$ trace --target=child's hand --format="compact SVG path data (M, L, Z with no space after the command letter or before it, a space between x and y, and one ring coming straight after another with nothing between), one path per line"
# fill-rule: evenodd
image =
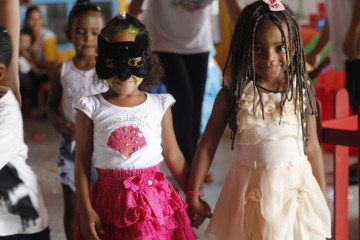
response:
M187 197L188 206L187 210L191 223L192 226L198 228L203 222L206 218L210 218L212 215L210 206L203 200L196 196L195 196L190 201Z
M80 214L80 227L82 235L88 240L100 240L98 233L103 234L104 234L104 231L99 217L97 213L92 209L90 212L85 212Z
M75 134L75 128L74 124L67 122L61 125L59 130L63 138L67 139L68 140L74 140Z

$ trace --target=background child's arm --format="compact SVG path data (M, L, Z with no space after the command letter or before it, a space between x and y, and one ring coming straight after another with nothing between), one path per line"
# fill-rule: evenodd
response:
M68 122L63 116L61 112L61 101L63 90L60 80L61 70L62 64L59 64L53 73L50 83L50 91L48 96L47 105L47 111L50 122L59 133L66 139L70 140L74 140L75 128L74 124Z
M219 92L216 98L211 115L209 119L204 133L197 148L192 164L188 186L188 191L195 191L199 192L203 183L205 177L211 164L218 145L227 124L227 117L228 115L227 110L228 106L227 105L228 91L226 87L223 87ZM187 195L186 201L189 205L189 209L188 211L191 216L197 214L204 215L205 211L204 207L199 200L199 196L193 195Z
M143 0L132 0L130 4L129 5L129 13L134 16L139 17L137 16L141 13L141 9L143 2Z
M77 200L80 213L80 227L82 233L86 239L92 239L101 240L98 236L97 231L103 234L103 231L99 216L94 210L91 205L89 189L90 179L90 174L91 160L93 148L93 124L92 120L85 115L82 111L78 111L76 122L76 145L75 170L75 180Z
M34 62L30 61L31 71L36 75L44 75L48 74L48 71L47 71L43 69L38 68L36 64Z
M324 162L321 148L318 139L316 125L316 116L312 115L309 120L309 139L308 144L306 149L309 162L311 163L313 173L321 188L326 199L326 183L324 166Z
M178 146L175 135L174 131L173 126L172 114L170 108L168 108L165 113L162 120L162 141L163 155L166 163L173 176L184 192L186 192L187 183L189 172L189 170L184 157L181 151Z

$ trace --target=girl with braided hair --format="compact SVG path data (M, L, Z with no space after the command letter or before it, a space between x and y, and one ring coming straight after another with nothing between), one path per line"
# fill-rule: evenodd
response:
M232 148L235 144L237 151L236 159L228 174L215 208L214 213L205 234L210 239L228 239L255 240L266 239L270 240L323 239L331 237L331 218L326 199L326 185L323 160L316 129L316 98L314 89L306 73L303 47L298 24L293 11L278 0L259 0L247 6L240 15L235 28L225 69L229 66L231 70L231 82L229 86L223 86L216 99L212 113L195 155L189 180L187 196L188 212L194 227L199 226L208 214L198 192L210 166L219 141L228 122L231 130Z

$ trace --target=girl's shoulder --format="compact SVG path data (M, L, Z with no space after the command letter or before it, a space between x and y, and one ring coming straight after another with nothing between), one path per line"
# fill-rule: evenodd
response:
M149 98L150 102L151 102L159 107L164 111L169 107L171 107L176 101L172 95L168 93L164 93L156 94L147 93L147 97Z
M93 110L100 106L102 97L101 93L97 94L81 97L75 101L75 102L73 105L74 108L85 110Z
M147 93L147 96L153 99L155 99L159 101L173 100L175 101L174 97L169 93Z

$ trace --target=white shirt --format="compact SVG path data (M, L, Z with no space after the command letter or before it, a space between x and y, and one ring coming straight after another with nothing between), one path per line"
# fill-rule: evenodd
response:
M81 70L75 67L72 58L62 63L60 79L61 84L63 89L62 100L62 106L65 118L70 122L75 124L76 118L76 110L72 106L80 97L92 95L99 93L104 92L108 90L108 86L102 83L98 84L94 84L93 78L95 73L95 69L87 70Z
M152 37L153 51L164 52L169 52L183 54L194 54L206 52L209 52L213 45L210 24L210 18L211 10L210 5L200 9L192 11L188 11L179 6L174 5L173 1L169 0L150 0L147 4L142 20L146 26Z
M353 13L353 9L355 4L355 0L343 0L339 1L335 0L325 0L326 8L328 16L329 26L330 31L331 51L331 68L337 71L341 71L345 70L345 60L347 59L343 51L343 42L347 33L349 29ZM357 46L357 58L360 58L360 39Z
M150 94L146 93L147 99L142 103L133 107L119 107L108 102L99 94L87 97L83 97L74 104L74 108L82 111L92 120L94 125L93 136L94 151L93 152L93 163L94 167L104 169L137 169L151 167L163 161L161 142L161 133L162 129L161 124L164 113L175 101L173 97L169 94Z
M28 148L24 142L23 127L23 121L19 105L12 91L8 88L0 86L0 170L7 164L11 164L16 170L17 176L21 179L22 183L18 184L9 194L11 204L16 204L23 196L29 196L32 204L39 216L34 222L30 219L28 221L29 226L25 228L24 227L20 216L9 212L7 204L4 203L4 199L0 199L0 236L6 236L18 234L27 234L40 232L48 226L48 215L39 188L35 174L26 162L28 155Z
M21 56L20 55L18 60L19 62L19 72L25 74L30 72L31 70L31 66L29 62L25 57Z

